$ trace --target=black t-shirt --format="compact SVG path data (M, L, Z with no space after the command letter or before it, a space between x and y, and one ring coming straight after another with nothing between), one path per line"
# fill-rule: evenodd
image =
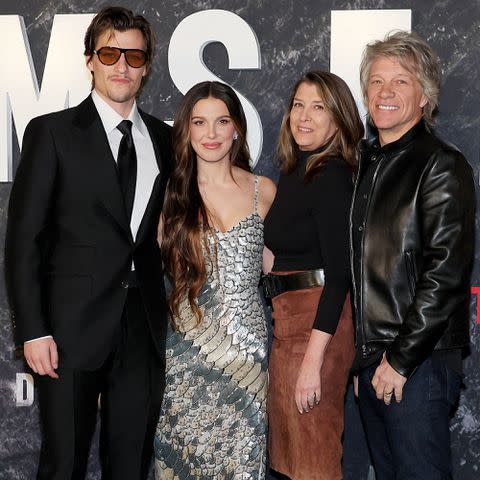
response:
M353 188L351 168L342 158L329 157L319 173L307 183L304 178L307 159L313 152L298 152L296 168L290 173L281 175L275 200L265 220L265 244L275 255L273 271L296 271L323 268L325 275L325 286L319 303L313 328L332 334L335 332L351 282L349 256L349 212Z

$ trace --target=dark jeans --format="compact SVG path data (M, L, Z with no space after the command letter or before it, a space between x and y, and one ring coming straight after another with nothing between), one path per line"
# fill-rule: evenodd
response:
M361 416L365 429L377 480L447 480L452 478L449 421L451 411L458 398L462 381L460 375L453 371L441 360L428 358L415 372L404 386L402 401L397 404L394 398L388 407L382 400L378 400L371 384L378 362L360 371L359 378L359 403Z

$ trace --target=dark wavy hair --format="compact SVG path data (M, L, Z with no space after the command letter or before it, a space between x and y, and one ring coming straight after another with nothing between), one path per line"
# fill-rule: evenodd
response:
M305 176L305 180L310 180L318 174L329 156L339 156L354 169L357 164L356 148L359 142L364 136L364 127L359 115L355 101L348 86L343 79L332 73L323 71L310 71L302 76L293 87L290 99L281 124L277 153L281 169L286 173L291 172L295 167L297 161L295 151L297 146L291 130L290 121L290 115L296 93L300 85L304 83L314 85L323 101L326 109L331 116L338 130L328 141L323 151L312 155L308 158Z
M111 31L116 30L122 32L129 30L135 29L140 31L144 39L146 48L147 68L147 74L149 73L151 63L153 59L155 50L155 33L149 22L142 15L136 15L129 9L122 7L105 7L96 14L87 29L84 39L84 55L90 60L94 53L98 39L102 35L107 31ZM146 79L148 74L142 79L142 87ZM92 72L92 89L94 86L94 78Z
M166 271L173 288L167 301L174 325L179 313L180 302L186 297L199 323L203 317L196 300L201 288L207 279L207 270L204 256L209 254L207 236L215 233L211 222L211 215L206 207L199 190L197 178L197 158L190 140L190 128L193 109L199 100L211 98L223 101L227 108L238 137L233 143L230 155L230 164L251 172L249 162L250 156L246 140L247 126L245 115L239 99L231 87L219 82L206 81L193 86L185 95L175 115L173 130L173 143L175 164L167 189L163 209L162 254Z

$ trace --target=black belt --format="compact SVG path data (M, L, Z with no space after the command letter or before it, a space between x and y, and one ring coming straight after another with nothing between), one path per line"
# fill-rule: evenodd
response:
M317 269L282 275L272 274L264 275L262 278L262 282L264 293L267 298L273 298L285 292L323 286L325 282L323 269Z

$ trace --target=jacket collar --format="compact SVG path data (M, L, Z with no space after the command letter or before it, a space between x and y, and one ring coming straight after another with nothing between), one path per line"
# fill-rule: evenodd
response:
M117 112L94 90L92 90L91 97L105 130L106 134L109 135L115 130L120 122L125 119ZM131 110L126 119L131 121L135 129L144 137L148 135L147 127L145 125L139 112L136 101L135 100Z
M379 142L378 133L373 139L362 141L360 148L362 153L374 150L379 153L393 153L401 150L420 136L427 132L427 128L423 119L422 119L416 124L401 137L395 141L387 144L382 147Z

